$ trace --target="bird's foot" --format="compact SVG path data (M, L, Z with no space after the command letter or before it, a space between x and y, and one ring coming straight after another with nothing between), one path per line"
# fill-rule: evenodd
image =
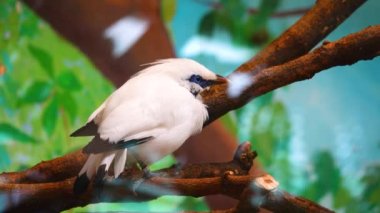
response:
M146 167L142 169L143 173L142 178L141 178L134 183L132 187L133 193L136 197L138 195L137 192L138 187L145 181L150 179L158 175L156 174L151 172L148 168L149 167Z

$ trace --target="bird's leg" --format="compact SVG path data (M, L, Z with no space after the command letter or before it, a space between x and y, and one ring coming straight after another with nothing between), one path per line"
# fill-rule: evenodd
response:
M152 172L150 171L148 167L144 162L139 159L135 157L135 158L137 162L141 168L143 172L143 178L145 179L149 179L154 176Z
M153 177L155 176L149 169L147 165L145 163L135 156L133 156L137 162L143 172L143 174L142 178L136 181L132 186L134 195L137 196L137 192L136 191L139 186L146 180L148 180Z

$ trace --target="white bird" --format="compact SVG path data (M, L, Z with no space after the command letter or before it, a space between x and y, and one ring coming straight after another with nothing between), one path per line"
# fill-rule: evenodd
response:
M217 75L195 61L188 59L166 59L152 63L150 67L146 68L130 78L127 82L114 92L91 114L86 125L74 132L71 136L95 136L90 143L83 148L83 152L90 155L79 173L74 185L74 193L79 194L85 191L91 179L95 176L95 181L102 181L106 175L116 178L121 174L125 167L128 153L132 154L133 158L145 169L149 165L174 152L192 135L201 132L204 123L208 117L207 106L202 103L200 92L215 84L225 83L226 79ZM113 163L113 174L108 174L112 163Z

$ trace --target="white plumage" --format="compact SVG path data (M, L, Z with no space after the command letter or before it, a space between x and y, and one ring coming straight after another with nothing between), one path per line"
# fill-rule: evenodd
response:
M215 74L197 62L187 59L167 59L158 61L134 76L112 94L107 99L99 108L95 110L89 118L87 125L74 132L72 136L82 136L95 135L94 139L84 148L84 152L91 154L80 172L74 187L74 191L81 192L86 189L90 179L99 172L99 169L102 165L103 173L107 174L113 161L113 175L116 179L124 169L127 158L130 154L140 161L148 165L177 150L189 136L201 131L204 123L208 116L206 107L202 102L199 92L212 85L218 83L224 83L225 79Z

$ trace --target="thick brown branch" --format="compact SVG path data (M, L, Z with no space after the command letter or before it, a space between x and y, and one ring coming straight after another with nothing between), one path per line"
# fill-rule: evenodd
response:
M268 67L281 64L288 61L296 58L308 52L347 18L359 7L367 0L333 0L335 1L327 0L318 0L314 6L291 27L264 49L248 61L240 66L236 71L245 72L251 72L259 68Z
M53 212L64 210L79 206L84 206L90 203L106 202L140 202L150 200L165 195L184 195L198 197L213 194L224 194L239 199L242 191L246 188L251 188L251 185L257 187L265 193L270 194L275 192L257 184L261 178L248 175L250 169L254 158L256 157L256 153L250 151L250 143L246 142L239 146L232 161L225 163L215 163L187 165L181 168L174 167L156 172L156 176L148 180L143 181L141 171L133 169L125 171L119 179L108 182L104 185L100 193L100 189L93 186L84 194L79 196L73 194L72 189L74 178L71 178L60 181L48 183L22 184L0 184L1 196L7 200L6 205L3 210L7 211L22 212L46 211ZM303 206L297 201L304 198L296 198L282 191L278 197L279 204L276 203L271 197L267 196L270 200L263 202L270 203L275 206L285 202L291 209L298 209ZM324 208L310 201L305 200L309 205L317 208L322 211Z
M76 176L78 171L80 170L88 156L84 154L80 150L49 161L43 161L27 170L19 172L14 172L4 173L0 174L0 184L9 183L42 183L53 182Z
M360 60L368 60L377 56L377 53L380 49L380 25L369 27L359 32L347 36L335 42L326 42L320 47L310 53L287 63L267 69L265 69L253 76L254 81L253 85L249 88L248 93L254 97L261 95L267 92L294 82L312 78L317 73L334 66L350 65Z
M238 98L230 98L227 94L227 85L223 85L204 92L205 100L208 105L213 105L210 109L210 119L212 120L225 113L231 110L238 108L242 106L255 97L262 95L270 91L297 81L308 79L312 77L319 72L335 66L350 65L358 61L371 59L377 56L380 49L380 25L369 27L360 32L349 35L335 42L325 42L322 46L307 54L294 60L284 64L260 70L261 71L246 75L252 78L252 83Z
M328 0L318 0L314 6L300 19L291 27L269 45L248 61L240 66L235 72L257 72L265 68L281 64L294 59L308 52L348 17L359 7L366 1L364 0L353 0L349 1L343 0L338 0L334 1ZM221 87L216 88L206 95L204 99L209 107L209 123L231 110L240 107L248 101L230 100L224 100L226 97L225 92L225 88ZM252 96L247 99L250 100Z
M359 33L351 35L333 43L328 43L305 56L299 57L309 51L362 4L366 0L353 0L349 1L341 0L332 1L328 0L319 0L311 10L294 25L251 60L239 67L238 71L252 73L255 82L237 99L229 99L225 92L227 87L217 87L203 94L210 111L210 121L214 120L230 110L235 109L243 105L253 98L287 84L312 77L315 73L332 66L351 64L359 60L372 58L379 53L379 27L371 27ZM73 176L77 173L85 158L81 153L77 152L58 159L42 163L24 172L1 174L0 179L0 192L10 200L8 208L26 208L30 210L41 208L41 203L51 206L53 210L67 209L73 206L84 205L103 200L93 200L92 190L83 196L77 197L72 194L72 186L73 178L67 178ZM228 176L222 175L227 171L225 163L220 165L219 175L205 176L198 178L174 178L160 177L144 183L138 188L143 189L148 183L163 185L169 188L189 195L198 196L209 193L224 193L236 198L253 178L249 176ZM120 183L127 184L126 189L115 187L111 194L115 202L119 198L117 192L125 190L130 195L131 189L125 181ZM138 190L139 194L136 199L141 200L152 198L152 194L145 194ZM111 190L116 182L107 186L105 191ZM190 192L187 183L193 183L191 190ZM165 172L179 171L173 168ZM169 190L164 192L168 194L175 192ZM63 165L58 170L57 165ZM24 184L26 183L39 183L37 184ZM124 194L120 194L125 199ZM294 199L299 201L303 199Z
M38 183L29 182L27 183L0 183L0 197L6 200L4 208L0 210L15 211L59 211L78 206L82 206L103 201L119 201L123 200L144 201L149 200L164 195L170 195L179 194L193 196L202 196L226 192L235 197L239 194L235 188L227 189L223 187L224 181L225 173L236 175L247 175L256 156L256 152L251 152L250 143L246 142L238 147L234 157L230 162L224 163L191 164L181 167L176 166L168 169L161 170L155 174L158 176L139 184L135 193L133 189L136 183L142 180L142 171L134 169L126 170L121 177L106 184L102 193L97 193L97 188L90 188L85 194L78 196L73 194L73 183L76 175L72 178L65 178L54 182ZM41 171L42 175L47 171ZM240 188L241 193L244 188Z
M242 194L242 196L238 205L236 208L236 212L260 212L260 209L266 209L272 212L281 212L304 213L329 213L334 212L328 209L314 203L304 198L296 197L286 192L278 190L266 190L261 188L254 184L251 184L251 186L246 188Z

